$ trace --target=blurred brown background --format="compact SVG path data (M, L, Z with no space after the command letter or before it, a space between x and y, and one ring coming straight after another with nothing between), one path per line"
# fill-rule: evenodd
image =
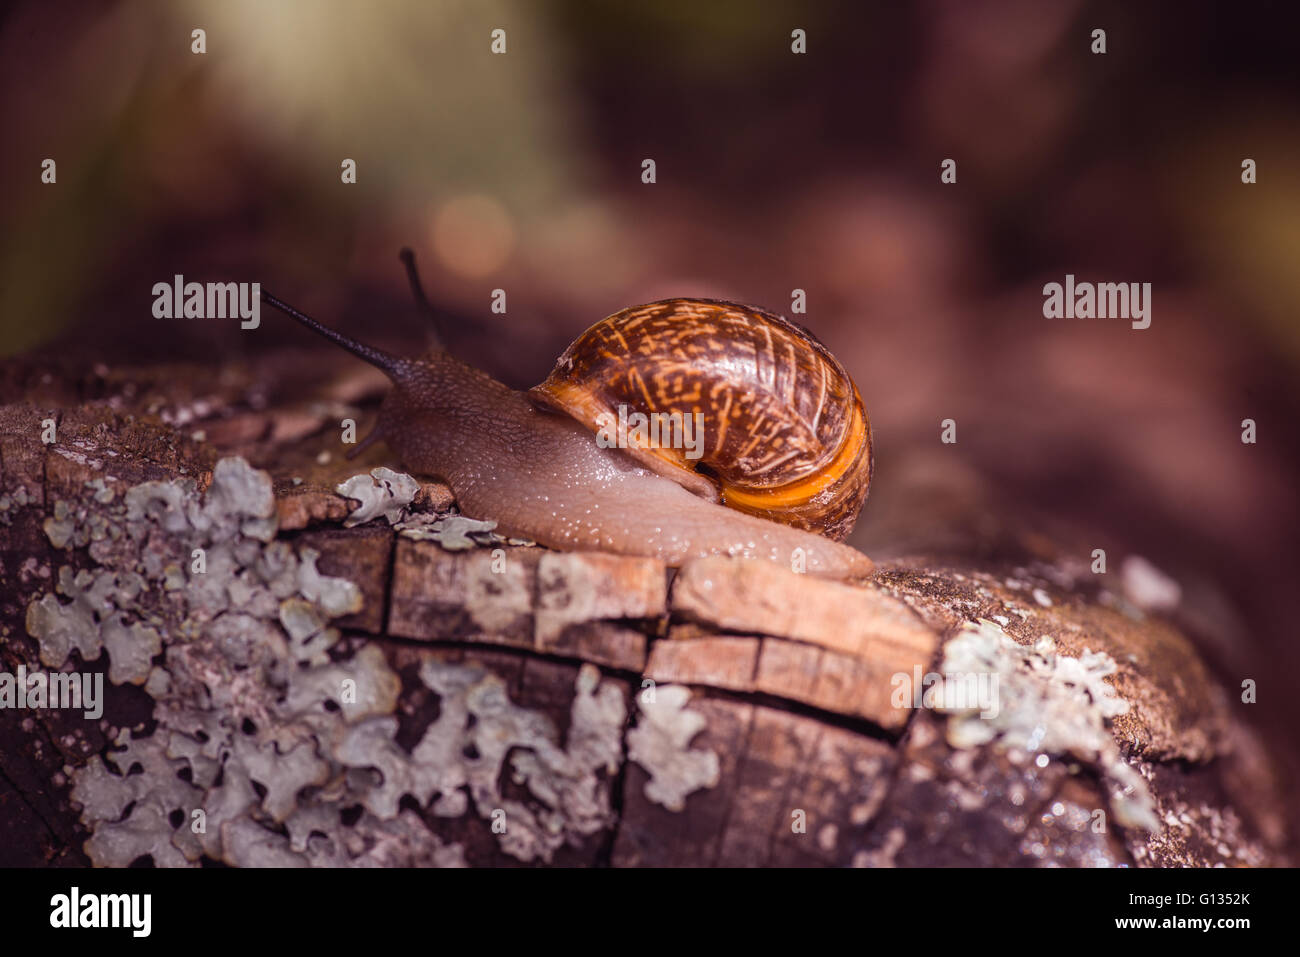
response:
M808 291L808 324L857 378L877 432L878 477L854 542L874 556L945 550L1022 563L1040 534L1086 563L1092 548L1106 547L1113 576L1125 555L1142 554L1182 584L1180 616L1233 687L1248 676L1261 685L1256 718L1292 742L1300 722L1294 591L1297 576L1297 372L1300 368L1300 138L1293 24L1287 4L966 3L547 2L36 2L12 5L0 23L3 144L0 148L0 353L41 365L250 362L277 349L301 350L306 371L337 358L269 311L255 332L232 323L152 319L152 285L182 272L188 280L257 281L325 321L392 349L418 350L422 334L395 257L403 244L416 248L430 296L449 317L459 353L521 387L540 380L571 337L624 305L674 295L729 297L788 313L792 288ZM1142 332L1119 320L1044 320L1041 287L1069 272L1081 280L1153 283L1152 327ZM958 445L940 445L939 422L957 420ZM490 314L491 289L508 291L508 315ZM1258 421L1259 444L1241 444L1242 418ZM957 159L958 184L940 184L940 162ZM40 162L57 159L58 184L41 185ZM491 55L489 32L507 30L507 55ZM358 184L340 183L342 159L357 160ZM808 54L790 53L793 28L807 30ZM1241 184L1241 161L1257 161L1259 184ZM206 29L207 54L191 54L191 29ZM1090 53L1092 29L1107 30L1107 54ZM642 159L656 160L658 183L641 183Z

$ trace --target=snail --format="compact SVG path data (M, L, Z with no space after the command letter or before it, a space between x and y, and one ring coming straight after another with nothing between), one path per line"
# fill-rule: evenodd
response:
M330 329L262 289L263 301L386 373L394 385L381 405L377 426L353 454L382 438L408 470L442 478L466 515L496 520L500 532L564 551L599 550L658 559L673 567L705 554L766 559L832 578L862 577L873 570L871 559L843 544L865 500L873 469L870 423L857 388L840 362L804 328L754 307L716 300L674 299L624 309L589 328L564 352L549 378L525 394L452 356L443 345L409 250L401 254L416 301L434 320L436 345L419 359L394 356ZM622 429L624 422L663 424L670 436L645 428Z

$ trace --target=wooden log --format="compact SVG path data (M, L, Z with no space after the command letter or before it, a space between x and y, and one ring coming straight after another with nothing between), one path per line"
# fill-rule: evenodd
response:
M196 801L222 826L194 841L179 829L151 836L154 863L195 861L507 865L732 866L1107 864L1147 865L1286 864L1292 833L1277 762L1184 635L1169 622L1118 606L1063 572L917 559L885 564L863 587L820 582L760 563L696 562L674 574L656 562L591 553L568 555L481 535L458 551L379 519L346 529L354 503L336 491L342 480L388 463L382 446L344 461L332 419L303 398L251 405L244 397L262 372L228 380L171 367L116 377L85 404L77 382L21 372L22 399L0 407L0 672L38 668L61 616L86 613L98 657L71 652L64 673L106 673L146 623L161 636L145 681L105 684L104 715L92 721L69 709L0 710L0 864L124 863L110 847L114 755L139 755L147 775L186 771L186 786L143 780L135 804L172 812ZM984 718L953 697L957 666L978 658L1001 679L998 717ZM428 524L454 507L449 489L426 479L405 512ZM140 490L189 479L166 523ZM943 699L921 700L916 675L950 681ZM342 390L365 420L374 383ZM201 539L208 580L187 568ZM1035 702L1042 706L1042 736L1025 724ZM200 512L218 498L226 510L205 525ZM42 442L45 420L57 422L57 440Z

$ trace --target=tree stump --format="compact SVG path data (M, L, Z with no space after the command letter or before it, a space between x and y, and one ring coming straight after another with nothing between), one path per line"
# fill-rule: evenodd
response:
M449 489L421 476L409 482L381 445L348 462L338 438L341 419L367 426L383 381L343 360L311 363L284 352L245 365L77 371L10 361L0 422L0 671L103 675L102 715L65 708L0 708L0 864L286 865L899 866L915 865L1286 865L1292 840L1274 759L1182 633L1064 561L958 562L922 556L882 564L871 580L850 584L814 580L768 564L705 558L673 571L654 561L594 553L565 554L502 538L457 516Z

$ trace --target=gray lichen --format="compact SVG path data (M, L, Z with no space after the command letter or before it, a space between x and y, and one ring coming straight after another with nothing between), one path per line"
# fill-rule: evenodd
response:
M61 666L73 649L88 660L109 649L109 681L142 683L154 699L157 726L149 737L135 738L123 730L116 743L126 749L71 771L72 795L93 833L85 848L96 865L122 866L147 853L160 867L191 864L204 854L233 863L272 863L350 863L368 853L367 844L344 839L341 813L358 798L348 787L329 789L345 772L330 749L349 721L395 709L399 681L378 650L364 650L347 663L331 664L326 654L339 635L326 622L361 608L360 592L352 583L320 574L314 553L274 541L276 522L270 479L237 458L219 461L205 497L188 481L143 483L117 499L95 490L94 509L68 503L54 511L71 525L46 526L55 545L85 543L100 567L93 571L60 569L58 594L45 594L28 608L28 627L47 666ZM320 842L307 842L297 851L283 846L274 826L293 816L304 801L313 802L331 853L311 852ZM390 836L377 821L358 821L359 829ZM328 710L330 698L344 702Z
M691 690L678 684L656 688L652 698L644 692L638 699L641 717L636 727L628 733L628 758L641 766L651 775L644 788L646 798L672 811L683 811L687 795L697 790L717 786L720 776L720 762L717 754L710 749L690 749L691 740L705 727L706 720L700 713L687 709Z
M419 482L409 475L381 467L370 470L369 475L356 475L336 487L337 493L361 503L345 521L345 527L352 527L382 516L391 524L397 524L403 517L419 490Z
M73 650L88 660L108 649L110 682L142 684L154 701L155 729L146 737L122 730L107 757L67 771L82 818L93 834L84 847L95 865L124 866L147 854L160 866L193 866L203 855L237 866L453 866L465 863L459 846L443 844L401 801L407 794L440 816L459 816L471 809L491 823L504 852L523 860L550 860L557 849L613 824L609 781L623 759L621 737L626 715L622 692L589 665L579 672L566 748L547 716L511 703L502 680L479 666L425 661L419 678L440 697L440 714L409 754L396 740L400 680L377 645L364 645L348 660L334 660L340 635L329 621L361 609L360 593L352 583L320 573L314 552L278 541L270 479L237 458L219 461L205 496L189 481L143 483L113 497L93 488L95 508L67 502L59 525L46 531L57 545L87 544L95 570L60 569L57 590L30 603L27 623L45 664L61 667ZM506 798L499 785L506 770L521 790ZM358 807L361 816L345 825L345 810Z
M26 487L19 486L12 491L0 494L0 525L8 526L12 524L13 518L12 513L26 507L30 500Z
M502 850L521 860L550 860L555 850L612 825L614 817L609 795L609 779L622 761L621 735L627 712L621 691L612 683L601 683L597 668L585 664L577 676L567 747L560 747L557 730L545 715L511 703L502 680L479 666L425 662L420 673L421 680L441 698L441 713L411 754L421 771L413 783L421 790L415 796L441 794L433 810L442 817L464 814L466 793L481 817L504 823L504 832L499 834ZM507 761L513 782L526 788L533 800L527 802L502 795L499 783Z
M1057 653L1052 637L1044 636L1033 646L1020 645L992 621L980 620L977 624L967 623L945 646L941 670L948 676L992 675L997 677L998 705L995 714L981 713L982 704L939 702L938 710L949 714L947 739L954 748L970 748L988 744L1027 754L1068 755L1098 767L1110 789L1113 812L1121 824L1157 832L1160 826L1146 782L1122 756L1107 722L1129 710L1129 705L1104 678L1116 672L1115 662L1105 653L1087 651L1077 658Z
M458 514L439 515L416 511L412 507L420 488L419 482L410 475L381 467L352 477L335 488L338 493L359 503L345 521L345 527L352 527L382 517L404 537L415 540L432 541L449 551L461 551L508 541L495 533L496 521L472 519Z
M496 544L505 540L493 532L497 523L490 520L478 520L455 514L442 516L414 515L397 525L401 536L415 540L434 541L447 551L468 550L479 546Z

